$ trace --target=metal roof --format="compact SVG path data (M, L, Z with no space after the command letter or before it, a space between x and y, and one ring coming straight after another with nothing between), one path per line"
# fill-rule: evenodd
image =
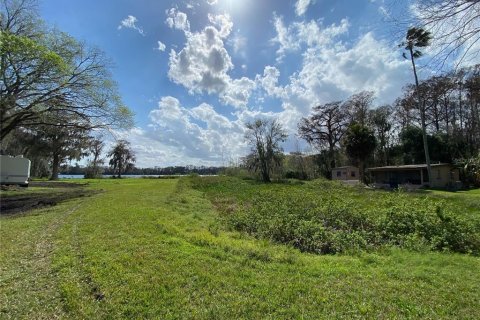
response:
M408 165L390 166L367 168L368 171L382 171L393 170L391 171L398 170L409 170L426 169L428 165L424 164L416 164L414 165ZM447 166L454 167L450 164L446 163L441 163L437 164L431 164L431 167L436 167Z

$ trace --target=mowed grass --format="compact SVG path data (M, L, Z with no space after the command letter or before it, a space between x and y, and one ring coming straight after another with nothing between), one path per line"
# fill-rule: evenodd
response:
M125 179L90 181L89 188L104 190L88 198L72 200L53 207L32 211L26 214L0 218L0 319L106 318L213 319L337 319L365 318L394 319L411 318L434 319L480 319L480 258L461 254L426 252L412 252L393 248L373 253L359 253L355 255L318 255L303 253L290 247L252 238L243 233L228 231L205 193L191 188L186 180Z
M472 189L474 190L462 191L458 191L454 192L437 190L429 190L418 193L422 194L426 194L431 197L434 198L447 200L448 204L455 207L460 211L464 213L469 213L473 216L480 217L480 189Z

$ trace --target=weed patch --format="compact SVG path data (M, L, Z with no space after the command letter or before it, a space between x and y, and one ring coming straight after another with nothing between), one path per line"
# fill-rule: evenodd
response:
M467 218L447 207L442 200L416 196L403 192L385 192L369 191L356 187L351 187L328 181L320 180L302 185L273 184L261 185L237 179L224 177L206 178L195 177L190 179L193 187L206 192L215 204L221 210L223 219L231 229L244 232L259 238L290 245L303 251L321 254L344 253L352 253L376 250L385 246L394 246L416 250L450 251L478 255L480 251L480 220Z

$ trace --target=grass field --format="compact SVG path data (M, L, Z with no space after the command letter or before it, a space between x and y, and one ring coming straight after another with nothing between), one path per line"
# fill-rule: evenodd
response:
M322 255L301 252L293 247L255 238L244 232L230 231L223 214L216 210L220 205L234 211L238 205L263 189L296 189L302 186L262 185L230 186L230 194L209 186L193 190L187 180L126 179L89 181L88 189L102 191L87 198L69 200L52 207L33 210L27 213L0 217L0 319L105 318L216 319L342 319L361 318L396 319L411 318L434 319L480 319L480 258L465 254L406 250L393 247L383 247L379 250L352 254ZM413 199L429 197L457 210L457 214L475 218L480 214L475 208L479 194L467 193L468 203L462 200L463 194L444 194L436 192L432 194L401 195ZM352 191L349 201L367 209L375 207L376 194Z

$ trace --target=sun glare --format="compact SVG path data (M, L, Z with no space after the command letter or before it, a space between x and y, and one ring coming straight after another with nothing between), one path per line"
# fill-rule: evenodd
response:
M233 14L234 13L236 14L241 13L247 8L248 8L251 1L247 0L218 0L219 7L224 10L228 12Z

